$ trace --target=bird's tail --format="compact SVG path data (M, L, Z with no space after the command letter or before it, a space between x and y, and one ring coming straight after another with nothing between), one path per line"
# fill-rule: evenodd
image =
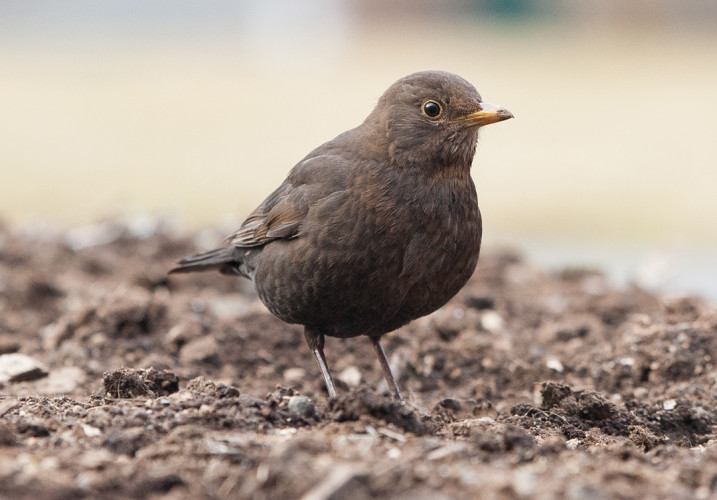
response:
M224 270L236 266L237 262L234 247L223 247L203 253L188 256L178 261L178 265L169 271L169 274L202 271L214 269Z

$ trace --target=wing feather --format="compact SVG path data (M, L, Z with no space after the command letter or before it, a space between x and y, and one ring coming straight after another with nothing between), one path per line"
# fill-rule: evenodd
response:
M227 244L239 247L258 247L277 239L292 239L300 236L301 226L309 212L310 208L338 191L345 189L348 171L348 162L337 155L318 155L304 160L295 167L281 186L272 193L251 213L238 230L227 238Z

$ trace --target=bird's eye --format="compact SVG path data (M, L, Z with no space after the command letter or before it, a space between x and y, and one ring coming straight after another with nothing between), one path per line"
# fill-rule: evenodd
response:
M442 113L442 106L437 102L433 100L429 100L424 103L422 109L423 113L430 118L435 118L439 117Z

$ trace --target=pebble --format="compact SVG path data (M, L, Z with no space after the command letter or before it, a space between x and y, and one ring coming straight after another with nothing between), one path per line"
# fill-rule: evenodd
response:
M180 347L203 335L203 330L202 325L198 322L193 322L185 321L173 326L166 334L164 337L164 343L169 347Z
M47 372L41 364L33 358L19 353L8 354L0 355L0 383L7 382L16 382L37 380L47 375Z
M81 428L84 434L88 437L97 437L102 435L102 431L98 428L84 423L80 423Z
M580 444L580 440L576 438L574 438L565 442L565 447L570 450L575 450Z
M505 321L501 315L494 311L490 310L484 312L481 317L481 324L482 328L489 332L494 334L498 333L504 329L505 325Z
M288 405L288 409L290 413L296 417L303 418L308 418L312 417L315 413L315 408L308 397L304 396L297 396L299 395L289 398Z
M293 367L285 370L283 374L283 378L287 383L292 385L297 384L304 380L306 376L306 370L297 367Z
M546 359L546 367L559 373L561 373L564 371L564 367L560 360L556 358L550 358Z
M628 367L631 367L635 365L635 359L631 357L624 357L619 360L620 365Z
M86 378L85 371L78 367L71 366L60 368L49 373L48 377L37 384L36 389L39 394L52 395L69 394L75 392L79 386L85 382Z
M360 371L354 366L350 366L338 373L337 378L345 383L350 387L354 388L359 386L361 382L362 377Z
M219 354L219 345L213 336L207 336L195 339L184 345L180 351L179 356L181 362L187 364L204 362L211 359Z

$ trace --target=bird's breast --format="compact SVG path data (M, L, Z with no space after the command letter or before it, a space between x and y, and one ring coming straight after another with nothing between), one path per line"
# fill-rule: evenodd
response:
M473 274L479 256L482 233L482 223L474 187L469 178L467 183L449 183L436 189L433 195L433 204L423 209L423 217L406 250L402 275L405 289L405 293L400 307L389 326L395 328L413 319L430 313L443 305L454 296Z

